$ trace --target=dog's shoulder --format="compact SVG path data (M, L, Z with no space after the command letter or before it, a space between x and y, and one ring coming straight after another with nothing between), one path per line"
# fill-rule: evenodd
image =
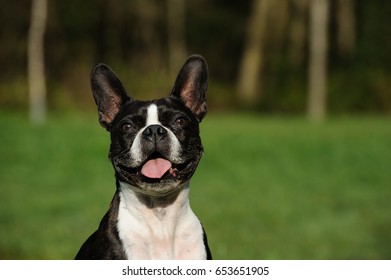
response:
M85 259L93 260L116 259L127 259L121 242L118 233L116 225L117 221L117 213L112 209L118 209L119 202L119 198L117 193L116 193L111 203L111 207L101 220L99 227L84 243L81 247L75 258L80 260Z

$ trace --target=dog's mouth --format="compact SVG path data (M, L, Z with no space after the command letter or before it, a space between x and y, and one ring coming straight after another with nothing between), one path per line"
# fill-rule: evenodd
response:
M121 170L127 173L134 174L140 176L142 181L149 183L157 183L166 180L181 179L181 173L189 164L188 160L187 162L177 164L172 162L159 153L155 152L148 157L139 167L134 168L130 168L124 165L120 164L118 166Z
M165 174L169 173L175 177L176 175L175 171L172 167L172 163L166 159L159 157L154 158L150 159L142 165L140 173L145 177L149 178L150 179L161 179Z

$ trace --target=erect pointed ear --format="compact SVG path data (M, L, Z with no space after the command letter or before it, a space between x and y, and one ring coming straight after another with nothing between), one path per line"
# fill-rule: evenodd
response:
M108 130L112 122L119 111L122 105L127 101L132 99L126 94L125 89L120 81L113 72L107 65L103 64L97 64L93 69L91 75L91 86L95 102L98 108L99 122L104 127Z
M205 95L207 90L208 84L208 69L207 64L205 60L202 56L198 55L191 55L187 60L180 71L177 77L173 88L171 92L171 96L178 99L182 101L184 105L192 111L197 118L200 123L203 118L207 112L207 108L206 99Z

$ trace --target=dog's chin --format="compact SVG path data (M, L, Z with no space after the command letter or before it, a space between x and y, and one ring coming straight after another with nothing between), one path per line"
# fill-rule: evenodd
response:
M128 183L132 188L136 192L151 196L157 196L159 197L168 195L178 190L180 190L183 184L180 180L172 179L154 179L146 178L142 176L133 176L130 178L126 178L126 183Z
M170 194L176 191L181 189L182 183L176 180L162 180L158 182L149 182L141 181L136 185L137 184L132 185L138 189L135 190L146 195L155 196L165 196Z

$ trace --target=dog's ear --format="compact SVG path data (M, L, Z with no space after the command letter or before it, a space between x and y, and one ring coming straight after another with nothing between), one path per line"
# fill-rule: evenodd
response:
M119 111L122 105L126 102L131 99L126 93L125 89L120 81L113 72L107 65L103 64L97 64L93 69L91 73L91 86L95 102L98 108L99 121L102 126L109 130L110 126L116 115Z
M191 55L187 60L180 71L177 77L173 88L171 92L171 96L178 99L182 101L184 105L192 111L197 118L200 123L203 118L207 112L207 108L206 99L205 95L207 90L208 84L208 69L207 64L205 60L202 56L198 55Z

